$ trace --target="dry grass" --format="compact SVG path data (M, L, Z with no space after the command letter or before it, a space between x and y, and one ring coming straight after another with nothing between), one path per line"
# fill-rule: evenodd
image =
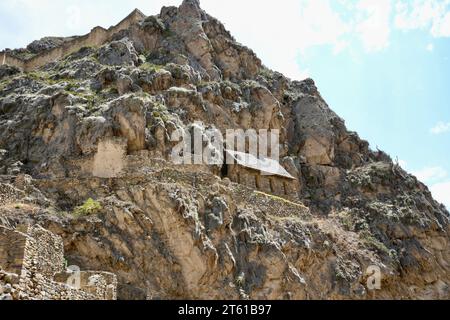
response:
M309 209L302 204L294 202L284 198L270 194L265 193L260 191L254 191L254 193L260 196L263 196L270 199L274 201L281 202L285 204L301 208L306 210Z

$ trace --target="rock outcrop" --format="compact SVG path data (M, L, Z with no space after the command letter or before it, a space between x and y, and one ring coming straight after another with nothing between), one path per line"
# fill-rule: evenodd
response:
M109 29L94 29L90 35L79 38L45 38L16 53L33 54L34 67L11 55L0 69L0 230L26 238L26 230L44 230L61 241L55 271L20 282L17 264L8 263L14 236L0 243L0 298L19 299L115 298L116 278L118 299L450 299L449 211L434 200L426 186L399 166L384 152L370 150L368 143L346 129L344 121L330 109L312 80L294 81L265 67L252 51L236 41L219 21L202 10L197 0L184 0L180 7L164 7L158 15L148 17L136 11L118 25ZM198 129L205 135L212 125L224 133L229 129L279 130L281 164L294 179L287 184L281 180L253 179L252 183L229 178L226 167L199 165L175 165L169 157L175 145L171 138L177 130L189 133ZM70 276L61 264L62 248L68 264L79 266L81 270L106 270L98 273L87 272L81 277L82 289L75 291L62 285ZM36 292L34 284L42 286L50 291ZM43 262L55 265L44 251Z

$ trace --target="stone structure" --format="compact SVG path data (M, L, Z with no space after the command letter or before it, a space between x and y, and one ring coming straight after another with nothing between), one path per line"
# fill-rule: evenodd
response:
M0 227L0 242L2 245L0 248L0 264L4 269L19 275L21 274L24 257L25 247L27 238L25 234L7 229L3 227Z
M4 299L10 297L16 299L49 300L112 300L116 299L117 280L115 274L104 272L94 272L90 271L70 272L65 270L64 248L62 238L38 226L28 226L26 233L0 226L0 241L2 245L0 251L0 297ZM76 287L68 285L71 279L78 279Z
M98 146L98 150L95 156L93 166L93 176L103 178L110 178L117 177L121 172L125 165L125 162L127 142L125 139L115 138L108 138L110 139L105 139L99 142Z
M227 157L231 156L233 164L228 164L232 161L227 161L224 174L226 176L232 181L265 192L280 195L293 196L297 196L299 189L297 179L287 172L277 161L270 159L261 160L249 154L227 150L226 151Z
M450 299L450 215L444 206L435 201L426 186L395 163L383 151L371 151L368 143L346 128L344 121L330 109L312 80L294 81L264 67L251 50L238 43L220 22L201 10L198 0L184 0L180 7L164 7L160 13L117 33L99 49L91 47L58 61L61 50L83 38L45 39L10 54L22 57L38 54L39 63L52 60L48 67L28 73L7 65L0 67L0 225L10 228L0 230L0 263L6 271L0 271L0 299L109 299L115 297L115 276L110 273L66 271L60 238L34 225L41 225L63 238L66 258L89 270L109 270L118 278L117 297L122 300L163 299L267 300L336 299ZM280 162L266 168L263 163L238 161L232 166L177 165L165 160L176 143L170 139L178 129L195 137L196 128L200 128L205 142L201 147L213 157L221 155L208 130L215 127L224 134L227 130L279 130ZM370 271L380 268L381 290L373 290ZM250 187L232 183L227 177Z
M11 185L10 184L0 183L0 206L12 203L23 196L23 192L15 188Z
M115 26L108 29L100 27L95 27L90 33L83 36L77 37L69 41L63 43L62 45L35 55L27 59L22 59L11 54L11 51L7 50L0 52L0 55L3 66L5 64L17 67L27 72L34 70L45 65L50 62L58 60L79 50L84 47L98 47L109 41L114 34L127 29L132 25L142 21L146 17L142 12L136 9Z

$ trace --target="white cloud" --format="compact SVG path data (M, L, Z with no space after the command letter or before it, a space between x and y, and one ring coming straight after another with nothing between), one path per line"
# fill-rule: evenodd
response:
M360 36L364 46L367 51L378 51L386 48L389 44L390 32L391 0L362 0L357 4L357 9L361 11L363 16L366 16L356 24L356 30Z
M308 49L319 46L329 46L332 54L338 54L348 49L356 43L360 43L369 51L381 50L388 45L390 36L389 17L391 10L391 0L358 0L357 2L349 0L285 0L280 3L256 0L230 0L223 2L212 0L201 0L202 7L209 13L221 20L239 41L255 50L265 64L273 69L280 71L295 79L303 79L310 74L297 63ZM0 11L6 13L14 22L23 19L23 31L13 37L6 36L14 31L14 29L7 30L8 24L0 22L0 41L6 47L16 47L23 46L35 39L51 35L66 36L86 33L96 25L107 27L116 23L137 6L146 14L156 14L163 5L179 5L182 0L136 0L125 2L117 0L78 1L30 0L11 0L9 1L0 1ZM109 12L105 16L98 12ZM60 12L56 16L53 12Z
M441 167L427 167L412 173L414 175L421 181L429 184L434 183L446 178L447 176L447 171Z
M267 66L282 72L293 79L301 79L305 77L307 72L301 68L302 58L306 58L311 47L328 46L333 54L337 55L360 43L366 50L371 52L381 50L388 46L391 32L390 23L392 12L392 0L285 0L279 6L270 1L250 0L231 0L224 2L202 0L202 5L205 10L222 21L231 32L241 42L253 49ZM248 15L257 9L257 13Z
M443 17L434 23L431 32L434 37L450 37L450 12L447 12L444 17Z
M432 52L434 49L434 45L431 43L430 43L426 46L426 50L430 52Z
M315 46L329 44L335 46L342 47L345 43L339 39L351 30L351 26L345 22L343 20L339 14L333 10L329 0L303 0L300 7L299 26L298 32L300 49L304 50L310 47Z
M439 9L434 1L425 0L421 1L399 1L396 6L397 14L395 18L395 26L400 29L407 30L426 28L429 23L436 19L439 15Z
M428 185L434 199L443 204L450 210L450 181L448 181L448 172L442 167L437 166L435 167L427 167L415 172L412 172L419 180Z
M392 8L392 0L360 0L355 3L351 1L343 0L338 1L326 0L301 0L300 5L299 29L297 30L300 40L300 49L304 51L309 48L322 45L331 45L334 54L338 54L349 47L352 41L360 41L367 51L378 51L383 49L389 45L389 40L391 31L390 24L390 19Z
M5 47L14 48L23 47L32 41L47 36L64 36L81 35L89 32L93 27L97 26L108 27L117 23L134 9L139 8L147 14L158 14L162 6L175 5L179 5L182 0L154 0L150 1L144 0L121 1L117 0L99 0L93 1L81 0L67 1L45 0L10 0L8 1L0 1L0 13L13 21L20 21L20 25L15 24L12 28L8 22L0 21L0 51ZM8 34L15 35L9 38Z
M356 45L361 44L367 52L376 52L389 46L393 26L405 30L428 28L434 37L450 36L450 0L284 0L280 3L256 0L230 0L226 1L208 0L201 0L202 7L209 13L221 20L238 40L253 49L268 67L282 72L293 79L302 79L310 75L300 64L310 48L327 45L334 55L347 51L351 53ZM33 40L49 35L66 36L86 33L97 25L107 27L116 23L137 6L146 14L157 14L162 6L179 5L182 0L134 0L125 2L117 0L77 1L31 0L0 1L0 10L10 21L0 21L0 43L5 47L22 47ZM109 14L98 14L105 11ZM17 25L23 29L19 31Z
M450 181L446 182L440 183L435 184L430 187L430 191L432 192L433 196L438 202L443 203L450 211Z
M397 1L396 8L395 25L398 29L405 30L424 29L429 29L430 33L433 37L450 37L450 0L416 0L412 1Z
M297 80L301 80L309 76L309 72L305 70L298 64L302 43L310 44L313 40L311 34L304 30L303 23L299 18L301 14L301 7L299 1L287 0L281 5L275 5L271 2L251 0L246 1L232 0L224 2L202 0L201 5L204 10L224 23L225 27L235 36L238 41L253 49L266 66L281 72L287 76ZM250 14L255 11L257 7L257 14Z
M430 130L431 133L436 135L448 132L450 131L450 122L446 123L442 122L439 122L432 128Z

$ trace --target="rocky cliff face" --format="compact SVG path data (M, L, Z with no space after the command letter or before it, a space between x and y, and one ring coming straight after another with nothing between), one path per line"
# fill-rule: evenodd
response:
M251 50L236 42L220 22L203 11L196 0L184 0L180 7L164 7L159 15L148 17L115 34L103 47L87 47L32 72L24 73L13 66L2 65L0 69L0 224L10 230L37 224L64 238L65 260L85 270L106 270L118 276L118 299L176 299L180 298L247 299L450 299L449 212L433 199L427 187L396 164L383 152L370 150L367 142L347 130L343 121L326 104L312 80L294 81L266 68ZM202 121L204 130L212 124L224 132L228 129L278 129L281 133L280 162L297 180L296 197L281 198L229 180L220 174L220 168L204 166L176 166L168 160L173 145L169 138L176 129L189 130L194 121ZM61 38L46 38L29 46L36 55L69 41ZM381 271L376 291L370 284L377 270ZM0 287L0 296L10 294Z

